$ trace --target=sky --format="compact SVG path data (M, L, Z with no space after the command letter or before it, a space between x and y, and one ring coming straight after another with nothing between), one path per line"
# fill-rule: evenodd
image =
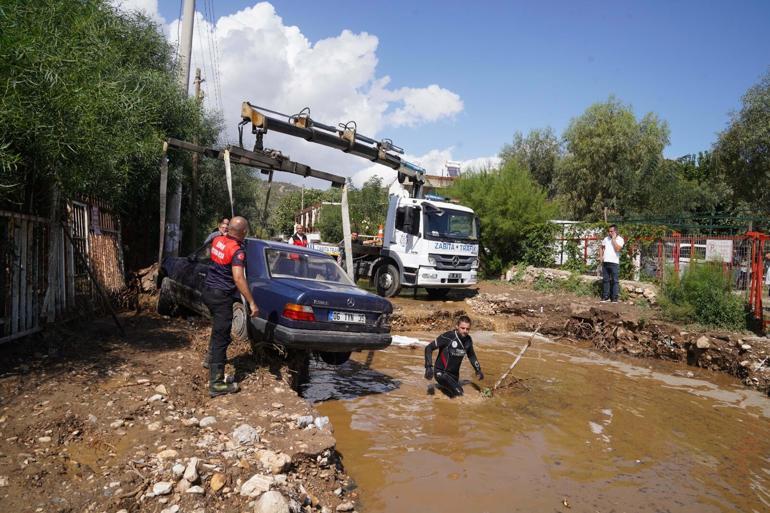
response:
M614 96L632 107L638 119L650 111L669 124L671 134L665 157L673 158L709 149L741 104L741 96L770 69L770 1L538 1L375 1L198 0L192 66L203 68L206 107L222 111L226 128L222 142L237 143L236 127L242 100L292 115L308 105L313 118L330 125L355 119L360 133L379 139L387 137L406 150L408 159L426 167L431 174L440 172L446 160L462 160L464 169L490 163L515 133L551 126L558 135L592 104ZM375 173L391 181L393 172L340 152L278 134L267 133L265 144L322 170L352 177L356 186ZM181 0L113 0L125 9L141 9L155 19L171 42L176 46Z

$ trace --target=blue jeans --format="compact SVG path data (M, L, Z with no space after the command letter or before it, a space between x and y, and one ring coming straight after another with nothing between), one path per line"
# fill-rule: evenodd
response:
M603 262L602 265L603 290L602 297L603 300L611 299L613 301L617 301L619 296L619 264L615 263Z

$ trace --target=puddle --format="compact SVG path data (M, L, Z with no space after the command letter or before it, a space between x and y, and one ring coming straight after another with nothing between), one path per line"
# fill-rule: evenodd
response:
M452 513L531 511L618 512L764 512L770 510L770 400L725 376L707 373L690 378L677 376L693 368L659 361L612 359L570 346L536 340L512 373L524 380L529 390L513 390L485 400L472 386L465 386L467 396L458 400L426 395L422 348L407 344L376 353L369 362L365 352L340 368L317 364L304 394L324 414L330 417L347 472L358 482L363 513L409 511ZM489 333L474 333L476 350L490 386L510 365L527 338ZM409 333L410 337L429 341L430 333ZM470 366L466 361L461 378L471 381Z

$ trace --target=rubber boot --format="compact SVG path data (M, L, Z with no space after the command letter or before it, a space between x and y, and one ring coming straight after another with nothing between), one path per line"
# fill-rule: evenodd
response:
M237 383L229 383L225 381L224 368L225 368L224 364L216 364L210 363L209 397L212 397L239 392L239 387Z

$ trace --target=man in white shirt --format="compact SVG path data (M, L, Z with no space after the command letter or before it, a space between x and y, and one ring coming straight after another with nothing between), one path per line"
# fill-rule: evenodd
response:
M602 302L617 302L619 295L619 255L625 241L617 232L617 225L609 225L608 236L603 239L600 248L600 255L602 263L602 273L603 283Z

